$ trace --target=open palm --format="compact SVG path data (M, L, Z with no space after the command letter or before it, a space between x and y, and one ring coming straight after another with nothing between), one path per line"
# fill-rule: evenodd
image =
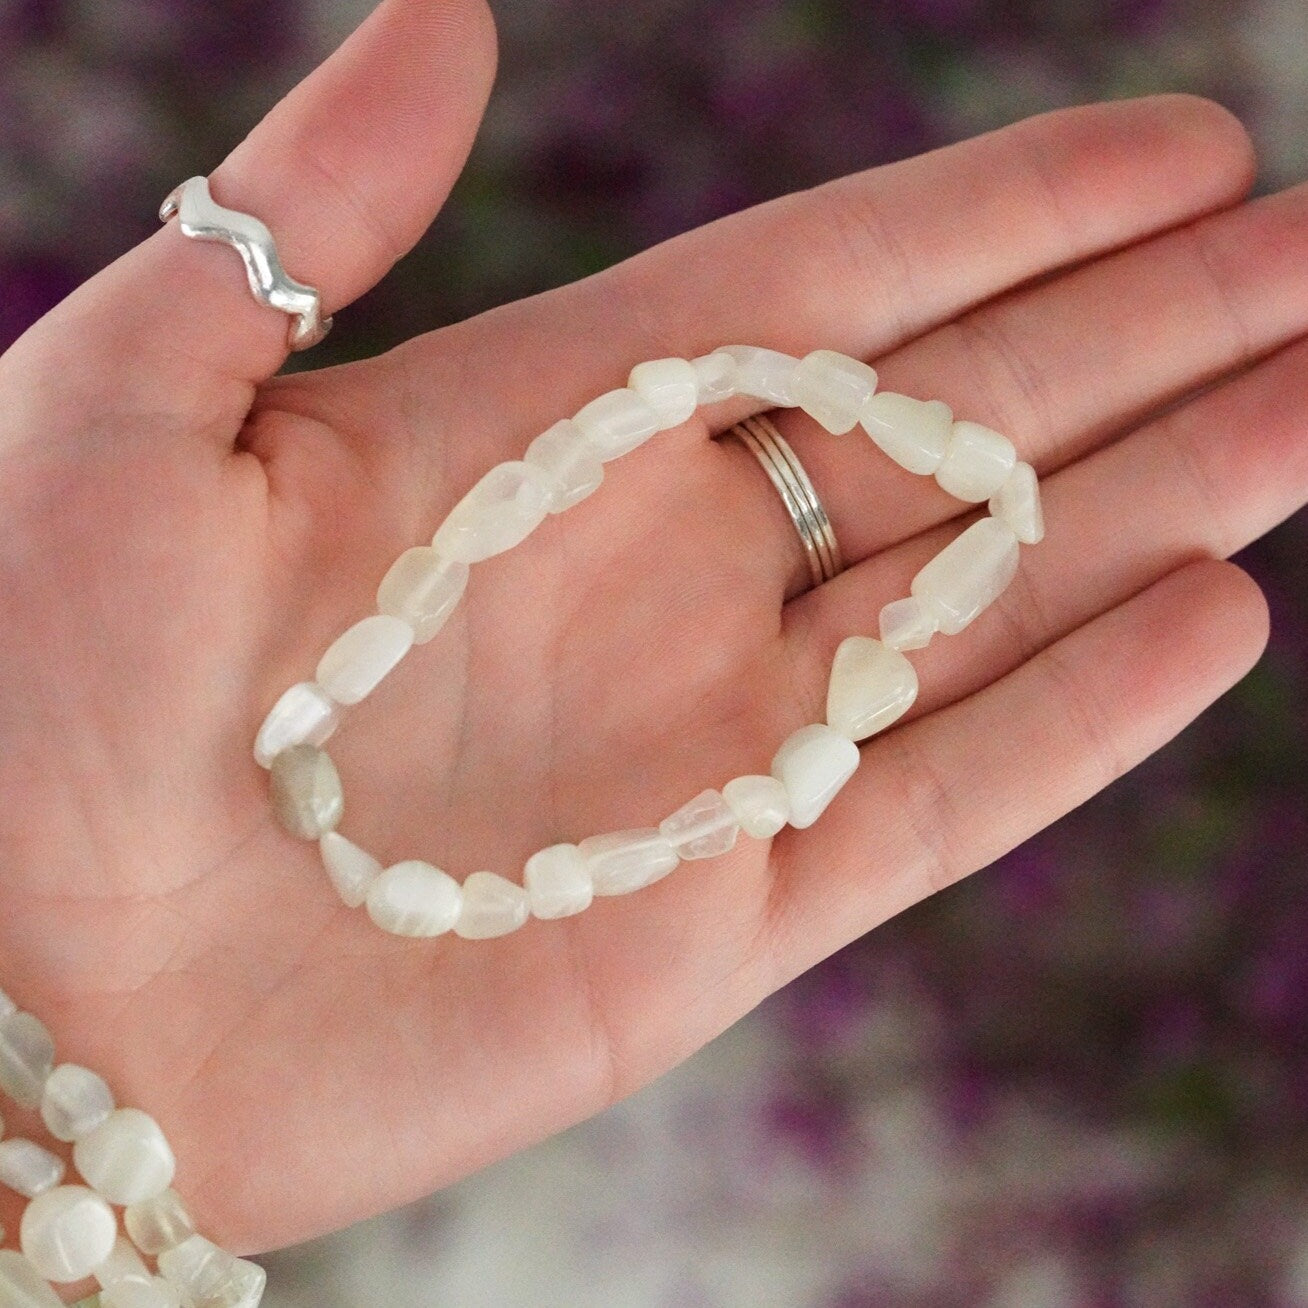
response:
M1253 171L1247 137L1224 109L1184 96L1065 110L926 156L831 182L708 225L588 279L414 340L376 360L269 380L283 362L286 320L249 299L235 255L164 229L75 293L0 360L0 983L55 1030L63 1057L93 1066L164 1125L179 1155L178 1185L207 1234L241 1251L282 1245L398 1204L592 1113L670 1068L798 972L920 898L996 858L1145 757L1243 674L1262 650L1267 617L1256 586L1222 558L1273 526L1308 497L1308 191L1244 202ZM650 357L695 355L731 342L842 350L877 363L885 387L932 398L1007 432L1044 478L1049 539L1029 553L1004 599L964 634L915 655L924 693L909 720L865 745L859 773L816 826L681 868L650 889L491 941L393 939L338 902L316 853L278 828L249 745L266 708L348 623L370 611L378 578L484 471ZM833 438L798 411L779 419L824 498L850 567L833 582L796 597L803 558L779 500L746 450L710 437L753 409L733 400L608 465L603 488L507 554L478 565L456 617L353 713L331 745L347 789L344 830L386 860L421 856L461 877L482 866L516 877L526 855L551 842L657 821L698 790L761 769L788 731L821 717L829 658L843 635L874 632L877 613L953 532L959 505L893 466L859 432ZM338 309L375 282L427 226L462 164L492 79L494 34L480 0L389 0L212 175L216 200L261 215L278 235L286 266Z

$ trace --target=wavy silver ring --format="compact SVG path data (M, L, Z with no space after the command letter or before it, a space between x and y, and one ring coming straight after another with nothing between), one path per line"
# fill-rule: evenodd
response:
M251 292L260 303L294 316L289 332L290 350L304 350L321 341L331 328L332 318L322 316L319 291L293 279L283 269L272 234L264 223L252 215L219 206L212 198L207 177L197 176L186 180L167 195L158 214L164 223L177 214L182 233L193 240L222 242L236 248L245 266Z

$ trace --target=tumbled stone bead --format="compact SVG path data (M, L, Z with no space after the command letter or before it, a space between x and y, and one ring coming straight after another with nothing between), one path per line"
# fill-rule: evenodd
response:
M123 1236L118 1236L109 1257L94 1270L95 1278L102 1288L126 1281L144 1282L149 1280L151 1275L145 1263L132 1243Z
M1003 592L1016 573L1020 546L1010 527L996 519L987 517L979 520L948 545L915 576L910 591L930 608L942 633L952 635L962 631Z
M562 419L534 438L524 453L524 461L538 468L547 482L548 513L559 513L576 504L594 492L603 483L603 465L583 431L570 419Z
M493 872L477 871L468 875L462 884L462 903L454 928L455 934L468 939L487 939L507 934L521 927L530 915L528 894L524 888Z
M53 1067L55 1048L53 1039L44 1024L32 1014L17 1009L0 1019L0 1086L11 1098L24 1107L35 1108L39 1105L46 1080Z
M122 1205L138 1204L158 1196L171 1185L177 1167L174 1154L157 1122L148 1114L137 1108L118 1108L99 1127L74 1144L73 1159L78 1172L97 1192L112 1203Z
M31 1199L59 1185L65 1177L64 1161L34 1141L22 1138L12 1138L0 1142L0 1183L24 1197Z
M64 1302L26 1257L14 1250L0 1250L0 1308L64 1308Z
M929 607L916 597L911 596L888 603L881 611L879 618L879 632L882 643L893 649L903 651L925 648L938 630L936 620Z
M59 1186L32 1200L25 1209L19 1226L22 1251L41 1275L51 1281L62 1283L80 1280L90 1275L111 1253L118 1233L118 1225L114 1213L102 1196L83 1186Z
M1029 463L1017 462L1005 482L989 501L989 510L992 516L1004 521L1013 531L1020 543L1037 544L1043 539L1045 531L1038 481L1034 468Z
M144 1280L135 1279L118 1282L104 1290L99 1297L100 1308L182 1308L181 1292L169 1282L159 1277L149 1277Z
M775 777L762 775L745 775L732 779L723 786L722 795L736 817L744 833L753 838L770 838L780 831L789 819L790 811L789 799L784 786Z
M491 467L450 511L432 538L431 545L446 558L472 564L505 551L520 543L542 522L548 511L549 485L542 471L534 465L521 461L507 461Z
M737 395L735 359L729 354L719 349L691 360L697 383L697 405L714 403Z
M541 919L556 919L582 912L591 904L594 892L591 878L577 845L569 843L559 843L538 851L527 860L524 869L524 881L532 914Z
M115 1105L113 1094L103 1079L90 1069L73 1064L61 1064L53 1070L46 1082L40 1107L41 1115L46 1127L55 1138L64 1142L73 1142L97 1127L113 1112Z
M659 831L674 849L680 859L687 860L714 857L729 851L735 844L739 831L739 823L733 811L718 791L707 788L660 823Z
M321 687L312 682L300 682L288 688L272 707L258 731L254 747L254 757L261 767L268 768L277 754L290 747L301 744L321 745L333 734L340 722L340 708Z
M283 751L274 759L270 774L270 793L274 812L287 831L300 838L316 840L339 823L344 807L344 797L339 775L329 755L314 746L300 745Z
M368 891L383 869L380 861L353 842L333 831L321 836L320 850L324 866L333 885L345 904L352 908L362 905L366 899Z
M831 350L818 349L804 356L795 369L790 389L797 404L832 434L842 434L849 431L858 423L863 406L872 395L877 385L877 373L872 367L861 361Z
M795 731L784 741L773 758L771 768L772 775L785 786L790 805L790 825L796 828L807 828L813 824L856 770L860 757L857 745L846 736L824 724L810 724Z
M360 620L347 629L330 644L321 657L315 673L317 683L336 703L352 706L364 699L399 662L415 642L415 630L408 622L387 613L378 613Z
M614 459L636 448L661 428L660 417L647 400L629 387L622 387L603 393L579 409L573 419L602 461Z
M237 1258L197 1234L159 1256L159 1270L165 1278L180 1290L184 1299L198 1308L256 1308L266 1284L266 1274L257 1264Z
M796 357L772 349L743 345L722 346L722 351L731 356L736 365L735 384L738 393L769 401L775 405L794 406L796 402L792 387L794 377L799 361Z
M859 421L873 442L891 459L909 472L922 475L934 474L943 461L953 428L953 415L949 406L940 400L925 401L894 392L880 392L870 397L862 406Z
M912 664L903 654L870 637L852 636L841 641L834 655L829 681L826 708L827 724L855 742L863 740L891 725L911 707L918 694L918 678Z
M639 363L631 370L627 386L643 397L658 415L661 429L675 427L686 421L694 412L698 403L698 381L695 369L689 361L683 358L666 358Z
M943 461L935 472L936 481L946 492L965 502L979 502L993 496L1007 479L1016 461L1016 451L1008 438L988 427L972 421L954 421Z
M642 828L602 834L586 838L579 843L578 848L591 877L595 895L613 895L629 893L657 881L676 867L679 861L676 851L657 828Z
M436 636L453 612L464 593L470 572L468 563L445 558L431 546L417 546L404 551L392 564L379 585L376 600L379 613L399 620L411 628L413 644L424 644Z
M460 885L445 872L422 860L405 860L384 869L369 888L366 902L369 915L376 925L393 934L408 937L432 937L452 929L459 917L462 895Z
M188 1239L196 1233L194 1223L178 1194L173 1189L166 1189L152 1199L128 1206L124 1213L124 1224L128 1234L139 1250L150 1256L156 1256Z

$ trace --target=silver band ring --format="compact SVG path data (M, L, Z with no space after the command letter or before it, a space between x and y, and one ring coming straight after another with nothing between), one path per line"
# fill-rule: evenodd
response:
M197 175L180 184L165 198L158 215L164 223L177 214L182 233L191 239L226 243L238 251L245 266L250 290L258 302L294 316L289 331L289 348L294 351L307 349L324 338L333 323L331 317L322 317L319 291L292 279L282 266L273 236L267 226L254 216L220 206L212 199L207 178Z
M817 586L839 574L844 566L832 525L811 481L793 449L766 415L759 414L735 424L723 434L735 437L754 454L779 494L794 524L804 550L812 586Z

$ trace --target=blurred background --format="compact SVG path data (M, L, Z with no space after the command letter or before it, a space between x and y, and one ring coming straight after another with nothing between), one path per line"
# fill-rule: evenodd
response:
M1245 1308L1308 1306L1308 722L1308 524L1302 516L1261 541L1243 559L1270 594L1272 647L1253 675L1162 754L1036 841L845 950L779 993L678 1071L600 1117L407 1209L312 1244L270 1255L267 1308ZM467 171L422 247L312 357L312 366L386 348L404 337L589 272L674 233L757 201L1067 103L1167 89L1202 91L1239 112L1260 144L1262 190L1308 177L1308 2L1299 0L497 0L503 54L497 90ZM151 231L158 202L179 177L209 170L274 100L336 44L370 7L366 0L0 0L0 348L79 282Z

